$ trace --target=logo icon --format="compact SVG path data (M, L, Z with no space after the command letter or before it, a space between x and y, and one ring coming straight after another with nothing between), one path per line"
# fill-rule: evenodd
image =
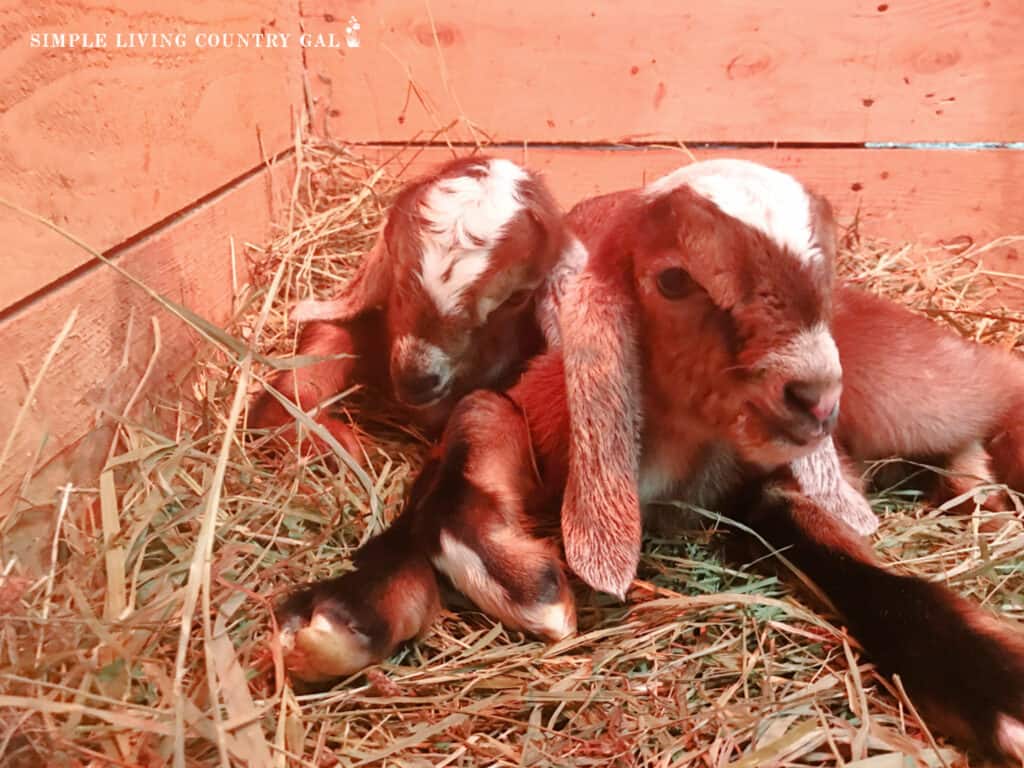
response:
M361 26L358 20L355 16L350 16L346 24L345 31L345 37L347 48L356 48L360 47L360 42L359 33Z

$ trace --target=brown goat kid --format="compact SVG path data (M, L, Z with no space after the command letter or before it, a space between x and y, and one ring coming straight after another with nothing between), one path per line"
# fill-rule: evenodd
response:
M546 346L542 328L554 328L555 307L544 303L542 287L555 274L560 260L572 261L574 242L565 233L561 212L540 178L509 161L484 157L457 159L405 187L391 207L382 233L346 288L332 301L304 301L295 308L292 319L303 324L297 354L326 358L313 365L275 375L270 385L308 412L351 386L366 385L377 399L399 407L413 423L430 432L439 432L457 399L477 387L503 386L513 382L527 360ZM293 429L294 419L278 399L265 390L249 408L248 427ZM323 408L314 416L357 460L362 455L347 422Z
M575 631L573 598L552 532L560 531L569 567L591 586L621 595L636 567L643 504L676 498L722 509L747 524L819 584L879 666L900 676L921 711L947 733L1001 758L1024 760L1024 643L1020 634L942 586L883 568L858 533L825 509L836 486L833 438L860 459L898 452L954 459L986 446L998 477L1019 488L1024 465L1019 418L1024 381L1020 360L967 342L886 302L832 285L832 244L827 209L787 177L737 164L709 168L703 163L646 188L587 201L568 216L591 256L562 304L562 347L537 358L508 393L476 392L460 401L397 522L357 554L355 572L299 590L279 609L287 666L300 679L325 680L357 671L428 628L438 604L437 571L504 624L554 640ZM928 371L946 371L948 383L938 382Z

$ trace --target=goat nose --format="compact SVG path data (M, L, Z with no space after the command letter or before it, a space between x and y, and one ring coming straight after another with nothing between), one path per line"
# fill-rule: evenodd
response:
M791 381L784 386L784 396L787 406L792 410L810 415L818 422L829 427L837 420L841 390L841 384L831 381Z
M413 403L425 402L433 399L442 382L441 377L435 373L418 373L402 376L397 382L400 393L403 398Z

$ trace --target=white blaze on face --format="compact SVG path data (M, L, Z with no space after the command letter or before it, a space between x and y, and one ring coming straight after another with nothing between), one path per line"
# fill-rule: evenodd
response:
M796 381L841 381L842 371L838 349L827 325L820 323L799 333L781 348L764 356L757 364L758 369L770 369L782 372L790 379Z
M716 159L687 165L649 184L644 191L650 197L660 196L685 185L714 203L725 213L758 230L806 264L821 262L823 254L815 236L810 197L805 188L792 176L752 162L734 159Z
M482 166L486 172L478 177L467 175L441 179L429 187L424 196L419 212L425 223L421 236L422 252L420 270L421 282L442 315L453 315L459 310L461 297L488 268L492 252L508 225L524 207L519 186L528 177L524 170L508 160L492 159Z
M552 642L561 640L575 634L576 628L576 619L571 607L561 603L544 603L522 607L523 624L524 628Z
M519 604L511 598L506 588L493 577L478 554L447 531L442 530L440 537L441 552L432 559L433 565L451 580L454 586L488 614L502 621L510 629L521 629L552 641L560 640L574 633L576 629L575 613L570 602Z
M450 579L459 591L475 600L484 608L507 601L507 595L503 587L492 578L479 555L469 547L446 531L442 531L440 536L441 552L432 559L433 565Z

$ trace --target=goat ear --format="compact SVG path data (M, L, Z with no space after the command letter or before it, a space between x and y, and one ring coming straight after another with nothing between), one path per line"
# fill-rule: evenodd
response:
M350 321L363 312L383 307L388 295L391 272L391 259L386 242L386 232L382 232L372 248L364 257L347 285L334 299L323 301L309 299L298 303L292 311L292 322L302 323L314 321Z
M641 389L635 303L627 289L614 278L585 271L576 278L562 304L561 319L568 407L570 416L570 464L561 515L562 531L568 565L591 587L623 598L635 575L640 553L642 524L638 492L641 416Z
M726 309L734 307L741 302L746 292L742 277L746 271L743 259L751 250L754 236L753 229L725 213L713 202L684 185L652 200L643 218L650 244L670 245L678 250L689 273L719 307Z
M564 216L558 204L542 178L537 174L530 172L528 180L520 185L520 195L527 215L539 231L538 233L544 242L550 240L550 250L556 254L563 245L566 238Z
M832 206L826 197L813 193L809 193L811 221L814 243L821 250L828 262L829 268L834 264L838 240L837 226Z

